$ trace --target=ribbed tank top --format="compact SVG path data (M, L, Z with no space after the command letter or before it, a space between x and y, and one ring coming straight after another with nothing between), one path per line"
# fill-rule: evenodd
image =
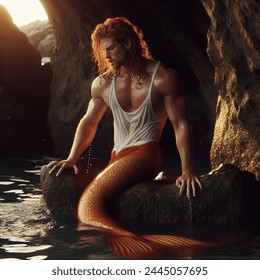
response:
M152 102L152 88L155 76L159 68L160 62L158 62L155 67L152 77L147 96L146 98L139 108L132 112L128 112L124 111L119 103L116 93L115 78L112 79L109 100L111 110L113 115L114 123L114 148L116 153L127 147L138 146L146 143L155 141L159 142L161 138L162 122L165 122L166 117L161 119L157 117L153 109Z

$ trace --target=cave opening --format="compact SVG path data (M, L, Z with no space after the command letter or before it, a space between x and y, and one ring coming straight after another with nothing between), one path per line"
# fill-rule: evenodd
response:
M26 25L32 22L40 20L42 21L48 19L47 14L44 8L39 0L26 0L26 4L22 1L18 0L14 0L10 1L6 0L0 0L0 5L3 5L8 12L12 18L13 22L18 28L22 26Z

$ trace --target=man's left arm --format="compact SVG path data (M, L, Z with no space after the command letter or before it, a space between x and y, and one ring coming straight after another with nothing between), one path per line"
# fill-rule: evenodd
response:
M180 155L182 167L182 175L176 180L176 184L180 189L180 196L186 191L187 196L190 200L191 195L196 196L196 183L201 189L202 186L199 180L194 171L193 160L193 152L192 137L191 128L188 116L187 104L184 91L183 85L179 75L175 72L168 70L166 74L167 85L163 90L163 98L165 109L174 129L175 133L177 149L178 149Z

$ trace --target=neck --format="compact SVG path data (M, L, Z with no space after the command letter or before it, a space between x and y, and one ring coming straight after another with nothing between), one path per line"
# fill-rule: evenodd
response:
M127 77L127 76L132 77L138 78L143 78L141 73L136 73L130 65L129 62L128 62L121 66L121 67L119 71L120 75ZM141 67L144 74L146 71L146 67L148 59L142 58L138 61L137 65L139 65L139 71Z
M131 78L133 75L133 73L129 66L122 66L119 70L119 75L122 77L127 78Z

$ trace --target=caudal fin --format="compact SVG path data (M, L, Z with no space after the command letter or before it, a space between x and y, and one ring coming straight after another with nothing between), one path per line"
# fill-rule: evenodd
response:
M212 243L200 241L193 239L179 236L169 235L144 235L143 238L144 238L150 242L151 242L155 243L164 247L175 249L187 247L194 248L208 248L213 247L217 244L216 243Z
M140 236L115 236L117 235L110 237L109 245L113 252L114 252L119 256L130 259L146 259L151 258L160 251L161 246L155 243L145 239Z
M116 235L110 238L110 248L118 255L125 258L134 259L150 259L160 255L164 252L169 252L173 253L183 249L201 250L206 249L218 247L230 244L235 239L231 239L218 242L205 242L196 240L189 238L179 236L169 235L153 235L131 236L116 236Z

